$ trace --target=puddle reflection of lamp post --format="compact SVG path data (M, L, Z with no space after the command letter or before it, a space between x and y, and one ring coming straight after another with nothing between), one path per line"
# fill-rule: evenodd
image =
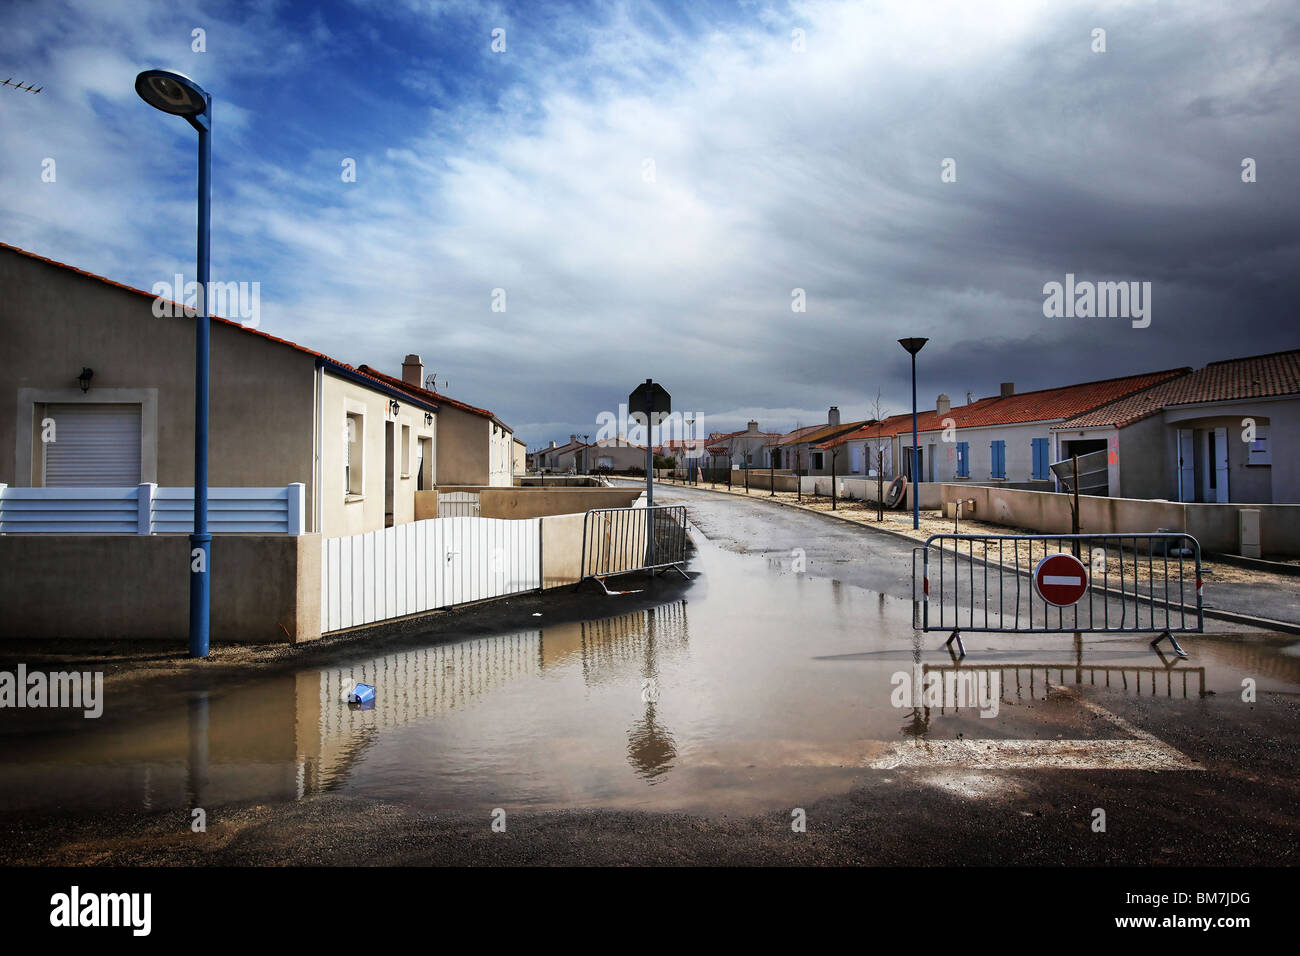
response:
M198 132L197 316L196 322L194 517L193 532L190 536L190 594L189 653L191 657L207 658L209 650L210 579L209 566L211 536L208 531L208 469L210 330L208 303L210 245L211 97L191 79L180 73L166 70L147 70L138 74L134 88L144 101L160 111L185 118Z
M919 485L920 481L918 440L917 433L916 355L928 341L928 337L898 339L900 345L911 355L912 409L912 489L914 529L919 529Z

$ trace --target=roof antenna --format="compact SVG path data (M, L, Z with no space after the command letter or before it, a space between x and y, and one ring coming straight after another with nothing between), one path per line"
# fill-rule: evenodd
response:
M426 376L424 382L424 387L428 390L436 392L438 389L438 381L435 371ZM443 388L448 388L448 382L444 379L441 384Z

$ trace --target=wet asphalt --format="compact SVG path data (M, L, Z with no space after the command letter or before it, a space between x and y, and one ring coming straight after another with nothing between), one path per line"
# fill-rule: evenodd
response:
M206 833L193 833L187 812L115 809L91 815L36 811L0 814L0 853L8 864L241 864L622 865L630 864L957 865L1286 865L1295 863L1300 825L1296 759L1300 752L1300 700L1288 683L1269 682L1270 674L1290 674L1298 646L1294 637L1226 628L1188 641L1190 653L1234 661L1232 674L1259 672L1260 689L1251 701L1220 679L1211 694L1186 697L1080 691L1124 723L1185 754L1196 768L1175 770L939 767L857 768L846 791L829 793L793 784L763 807L736 812L724 807L687 812L602 808L459 807L446 810L337 792L319 793L294 802L230 805L211 815ZM686 503L691 523L716 547L787 564L797 551L807 558L806 574L904 599L910 598L912 543L796 510L684 488L656 486L656 504ZM554 620L583 616L585 600L565 592L490 605L462 617L459 626L491 631L539 607ZM1099 735L1097 714L1059 699L1029 702L1024 714L1060 736ZM691 586L663 583L622 607L691 595ZM804 832L791 828L796 816L807 819ZM1105 831L1096 829L1098 809L1105 812Z

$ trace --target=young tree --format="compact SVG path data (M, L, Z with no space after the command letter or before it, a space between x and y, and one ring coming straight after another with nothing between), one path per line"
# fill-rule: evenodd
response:
M877 498L877 522L883 522L883 490L885 437L881 434L877 423L875 435L864 444L864 451L869 462L874 458L878 489ZM890 414L883 406L881 393L878 389L871 406L871 417L879 423Z

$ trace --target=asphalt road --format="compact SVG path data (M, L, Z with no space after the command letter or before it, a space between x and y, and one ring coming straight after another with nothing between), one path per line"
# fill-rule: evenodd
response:
M48 809L0 816L0 854L4 863L115 864L666 864L1157 865L1295 864L1300 834L1300 724L1295 637L1234 630L1189 641L1194 661L1208 668L1209 692L1182 696L1080 684L1020 703L1013 738L943 741L957 750L969 745L1025 750L1030 756L1010 770L971 753L956 760L933 740L906 751L918 759L892 764L862 760L847 791L752 812L670 812L627 809L509 809L502 832L485 809L439 810L330 792L289 803L232 806L212 815L207 833L192 833L185 814L124 809L83 818ZM687 503L691 521L716 547L782 562L802 548L808 573L905 599L910 596L911 543L786 508L664 485L656 490L656 503ZM1070 754L1036 759L1037 747L1072 738L1114 738L1126 746L1177 755L1168 766L1072 764ZM1013 660L1020 652L992 640L977 648L991 660ZM1104 641L1080 646L1081 658L1109 653ZM806 813L806 833L792 830L792 812ZM1258 683L1254 700L1242 692L1244 679ZM1137 649L1142 664L1158 665L1156 655ZM1105 830L1097 830L1098 810L1104 811ZM571 614L573 599L556 597Z

